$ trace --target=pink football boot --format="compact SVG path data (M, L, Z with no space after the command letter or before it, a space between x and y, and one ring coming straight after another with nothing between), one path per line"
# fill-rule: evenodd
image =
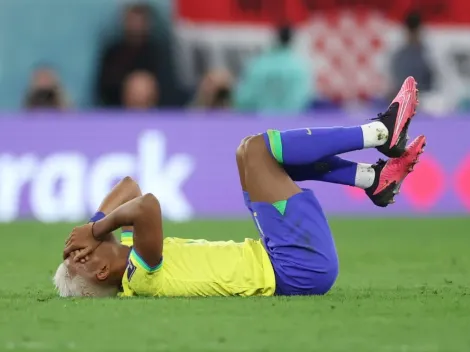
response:
M379 160L376 164L372 166L375 171L375 178L374 183L370 188L366 189L366 193L375 205L382 207L385 207L394 203L394 196L398 194L402 183L418 162L420 154L424 153L424 148L426 144L426 137L422 135L414 140L405 150L402 156L398 158L390 159L386 162L383 160Z
M398 94L389 107L389 109L384 113L379 114L377 118L373 119L383 123L387 128L389 132L389 136L387 142L383 145L376 148L383 154L391 158L400 157L405 151L406 145L408 138L407 132L411 120L416 113L416 110L419 103L418 96L417 81L412 77L408 77L404 82Z

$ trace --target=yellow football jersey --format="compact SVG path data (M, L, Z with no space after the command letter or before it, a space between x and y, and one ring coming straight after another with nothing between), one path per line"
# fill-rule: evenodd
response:
M123 291L122 296L190 297L201 296L273 296L275 291L275 276L270 260L262 244L259 240L246 239L244 242L222 241L213 242L204 240L193 240L173 238L164 238L162 263L156 267L149 267L133 248L128 259L128 265L122 280ZM124 245L132 246L132 239L131 234L123 234L121 240Z

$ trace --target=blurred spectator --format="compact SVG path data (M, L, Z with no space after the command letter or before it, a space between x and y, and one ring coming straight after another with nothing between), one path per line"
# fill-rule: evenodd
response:
M150 109L156 107L158 102L158 84L155 78L152 74L145 71L135 71L127 77L124 83L123 94L122 99L126 108L133 109Z
M414 76L419 84L419 88L421 92L428 92L433 89L434 79L434 73L426 54L426 49L422 41L421 34L421 27L422 23L420 14L416 12L412 12L406 17L405 22L407 36L407 40L404 46L395 53L392 58L392 76L393 82L392 91L395 92L399 90L402 83L409 75Z
M30 109L64 109L68 107L66 95L61 85L58 75L51 67L45 66L40 66L33 72L24 104L25 108Z
M99 104L105 106L123 106L122 96L123 82L128 75L134 71L144 70L154 77L157 81L158 57L158 47L154 39L151 34L151 29L153 25L153 18L151 8L145 4L134 4L127 7L124 12L123 25L123 34L121 38L106 48L103 52L98 73L98 96Z
M461 100L459 108L462 112L470 112L470 97L466 97Z
M230 108L231 106L233 79L232 75L226 70L220 69L218 70L213 70L207 73L203 78L198 88L194 99L191 106L195 108L206 109L221 109Z
M277 44L265 53L250 62L241 78L236 91L235 100L236 109L241 111L270 113L293 114L304 111L312 99L312 91L311 86L312 76L307 63L299 57L292 47L294 32L290 26L283 26L277 29Z

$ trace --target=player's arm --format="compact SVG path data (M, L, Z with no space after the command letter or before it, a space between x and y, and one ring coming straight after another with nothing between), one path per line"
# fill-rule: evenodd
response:
M133 226L134 230L133 238L135 251L149 267L154 267L160 265L162 257L163 241L162 221L160 205L156 197L151 194L146 195L136 198L120 206L102 219L96 222L93 226L93 234L96 239L101 240L109 233L119 228L127 226Z
M142 196L140 188L138 185L131 177L127 176L120 181L109 193L104 199L99 207L98 211L106 215L109 214L120 206L138 197Z
M90 220L92 223L101 219L105 216L109 214L120 206L138 197L143 196L139 186L131 177L127 176L120 181L108 194L103 200L98 209L97 213ZM127 231L131 232L133 231L132 227L130 227L121 229L125 232ZM112 239L111 234L110 234L107 239Z

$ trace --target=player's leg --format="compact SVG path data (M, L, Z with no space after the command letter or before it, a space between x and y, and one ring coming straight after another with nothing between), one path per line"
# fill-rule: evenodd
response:
M240 182L242 190L245 192L247 191L246 187L245 178L245 171L244 158L246 142L253 136L248 136L243 139L237 149L236 154L236 159Z
M289 176L279 163L272 157L265 143L263 135L258 135L250 138L245 141L244 146L243 163L244 173L242 186L247 191L252 202L259 202L274 203L287 200L294 195L303 192Z
M361 163L357 163L343 159L337 156L331 156L320 160L315 163L304 165L282 165L283 168L293 181L305 181L309 180L346 185L358 187L365 190L373 184L375 176L375 171L371 164ZM244 158L246 142L254 136L250 136L243 139L237 150L236 157L239 174L240 182L242 188L245 204L251 212L251 201L247 189L245 179L245 171Z
M254 221L253 215L253 211L251 206L251 202L249 194L247 190L245 178L245 159L244 161L246 142L253 136L248 136L243 139L237 149L236 154L236 159L239 176L240 183L242 190L245 205L248 209Z
M363 148L376 147L386 155L402 155L405 151L408 126L415 113L418 102L417 96L416 81L411 77L407 77L399 93L390 106L387 112L380 114L376 121L365 125L347 128L341 127L293 130L281 132L277 131L271 131L263 135L271 153L294 181L315 180L361 187L365 189L371 184L373 167L369 164L359 164L339 158L336 154ZM246 191L244 167L240 167L240 161L245 150L245 144L252 137L247 137L241 144L237 154L237 161L239 165L240 175L243 190Z
M337 156L331 156L320 160L314 163L305 165L282 165L285 170L294 181L317 181L351 186L365 189L373 185L375 175L375 171L372 164L362 163L358 163L341 158Z
M281 166L272 157L259 135L246 140L238 150L237 157L242 187L250 193L251 200L247 197L247 204L253 217L273 266L276 278L276 293L282 295L301 295L324 294L330 290L337 278L339 265L336 249L329 225L318 201L311 191L299 189ZM379 206L388 205L415 163L425 144L425 136L420 136L408 147L402 157L386 161L379 171L372 187L368 188L367 194Z
M379 120L374 123L354 128L338 128L317 130L314 134L310 128L299 134L300 130L284 132L285 138L277 131L249 138L240 150L243 169L240 170L242 186L248 192L251 199L250 208L275 271L278 294L325 294L335 282L338 272L338 261L335 246L328 223L319 203L311 191L300 189L280 164L284 163L296 165L313 163L338 153L375 146L385 155L404 154L408 125L415 111L416 103L416 83L410 89L405 81L402 98L397 97L385 114L379 115ZM300 148L295 147L295 138L302 142ZM384 137L384 126L388 134L385 142L380 142ZM305 134L309 136L310 140L305 140ZM336 138L337 146L331 140ZM326 145L321 148L322 140ZM300 155L295 155L296 150Z
M348 185L364 189L369 198L378 206L385 207L394 202L394 197L399 191L401 184L414 167L419 162L419 157L424 151L427 139L423 136L419 136L407 147L404 154L398 158L389 159L388 161L380 160L374 164L357 163L342 159L336 156L323 159L316 163L305 165L283 165L284 169L294 181L300 181L311 180Z
M330 156L332 156L356 150L381 146L387 141L389 134L387 129L381 121L376 121L362 126L348 127L314 128L308 128L284 131L270 130L263 134L266 144L274 158L281 164L294 165L303 165L313 163Z
M248 139L237 155L237 159L243 168L241 180L251 199L249 206L267 252L270 257L276 276L276 293L283 295L295 295L324 294L331 288L336 279L338 272L338 261L334 243L329 226L318 201L312 191L300 189L276 160L272 156L268 150L262 134Z
M270 130L263 135L270 152L279 164L296 165L303 165L315 162L323 158L351 151L374 147L387 156L392 157L400 157L405 151L409 124L416 111L418 104L416 82L411 76L404 83L399 93L386 112L378 115L375 121L361 126L351 127L311 128L284 131Z
M297 187L282 168L268 152L262 136L258 135L245 138L238 147L236 155L240 181L243 191L245 203L250 212L268 254L271 260L276 278L276 294L280 295L311 294L323 294L329 290L336 278L338 270L338 262L334 243L326 220L319 204L315 198L304 210L309 212L309 217L318 214L319 221L315 221L316 228L310 228L307 223L301 224L305 214L297 212L298 202L303 200L294 198L306 198L313 197L313 193L305 193ZM310 233L314 232L318 236L326 238L319 241L312 240ZM322 272L324 277L316 279L317 272ZM291 204L287 206L289 199ZM298 283L293 286L292 282Z
M419 157L424 151L426 140L424 136L420 136L413 141L406 149L405 154L399 158L394 159L390 159L386 162L381 160L374 164L358 163L343 159L337 156L328 157L320 160L315 163L304 165L282 165L283 168L293 181L305 181L309 180L353 186L363 189L372 201L377 205L383 207L394 202L394 196L398 193L401 183L413 169L415 164L419 162ZM252 213L250 200L245 183L245 170L243 157L245 149L245 144L248 139L253 137L247 137L242 142L237 151L237 160L244 197L245 203Z

